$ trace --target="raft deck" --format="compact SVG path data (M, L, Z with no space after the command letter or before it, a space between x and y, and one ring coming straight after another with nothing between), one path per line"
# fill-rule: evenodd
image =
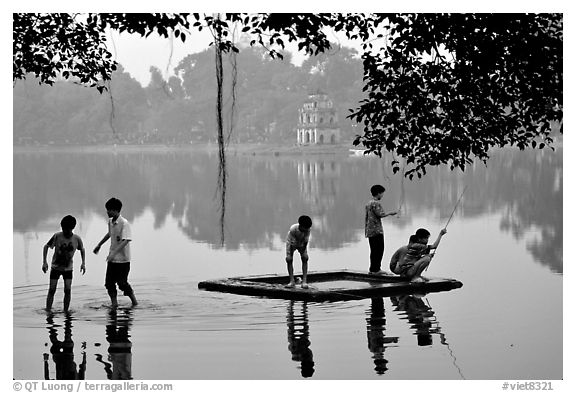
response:
M363 272L344 270L316 272L308 272L308 289L303 289L298 283L294 289L284 287L289 281L288 276L275 274L254 276L236 277L224 279L203 281L199 282L198 287L205 290L247 295L294 300L319 301L330 301L353 300L374 297L384 297L415 293L424 293L446 291L462 287L462 283L458 280L447 278L429 278L429 282L419 283L411 283L401 276L372 275Z

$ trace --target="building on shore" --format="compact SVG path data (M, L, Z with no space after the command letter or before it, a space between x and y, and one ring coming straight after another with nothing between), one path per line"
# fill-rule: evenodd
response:
M299 145L322 144L334 144L339 143L341 138L336 109L326 93L319 90L314 93L309 94L308 98L299 110L299 116L297 130L297 142Z

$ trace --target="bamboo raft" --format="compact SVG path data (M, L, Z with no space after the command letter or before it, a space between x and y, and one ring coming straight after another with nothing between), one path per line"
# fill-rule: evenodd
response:
M272 274L268 275L249 276L203 281L199 282L198 288L204 290L282 299L314 301L330 301L353 300L374 297L384 297L416 293L424 293L446 291L462 287L462 282L448 278L429 278L429 281L421 283L411 283L401 276L372 275L362 272L346 270L336 270L338 271L309 272L307 277L309 288L304 289L299 285L293 288L285 288L289 280L287 275Z

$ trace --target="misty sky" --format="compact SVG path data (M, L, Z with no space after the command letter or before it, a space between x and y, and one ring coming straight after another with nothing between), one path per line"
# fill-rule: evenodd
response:
M150 67L154 66L160 69L164 77L172 75L172 71L186 55L200 52L208 48L211 38L210 32L206 30L201 32L193 31L186 39L185 44L178 38L173 40L159 37L155 33L144 39L138 35L123 33L113 32L108 35L108 44L110 52L115 56L116 61L120 63L130 75L141 83L145 88L150 80ZM293 64L300 65L305 58L305 54L297 51L296 45L292 43L286 43L286 49L293 53ZM332 40L346 46L353 46L359 49L359 45L354 45L341 34L335 35L331 34Z
M185 44L179 39L172 40L152 35L147 38L143 38L137 35L127 34L120 34L116 32L109 34L109 49L115 56L116 61L123 65L127 72L144 86L148 84L150 80L150 66L157 66L166 78L167 67L168 69L168 76L171 75L172 71L184 57L190 54L200 52L206 49L210 41L210 36L208 32L197 32L187 37Z

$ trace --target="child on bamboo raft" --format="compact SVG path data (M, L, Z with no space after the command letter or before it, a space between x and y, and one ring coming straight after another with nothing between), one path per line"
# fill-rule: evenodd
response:
M307 280L308 260L307 248L310 236L310 230L312 226L312 221L310 217L305 215L301 215L298 220L298 223L292 225L289 230L286 240L286 260L289 277L289 283L285 286L289 288L294 288L296 284L295 282L293 264L293 256L296 249L300 253L302 264L302 288L308 288Z
M398 249L392 257L390 267L393 272L411 280L409 281L419 283L428 281L429 280L421 276L422 272L427 268L431 261L432 257L430 251L437 248L441 239L447 232L445 228L441 230L436 241L431 245L427 245L430 237L430 232L424 228L420 228L410 238L409 244Z
M372 198L365 206L365 235L369 242L370 252L370 257L369 274L384 275L390 273L381 270L381 263L384 252L384 233L381 219L390 216L396 215L397 212L386 213L383 208L380 202L386 189L381 185L377 184L372 186L370 190Z

